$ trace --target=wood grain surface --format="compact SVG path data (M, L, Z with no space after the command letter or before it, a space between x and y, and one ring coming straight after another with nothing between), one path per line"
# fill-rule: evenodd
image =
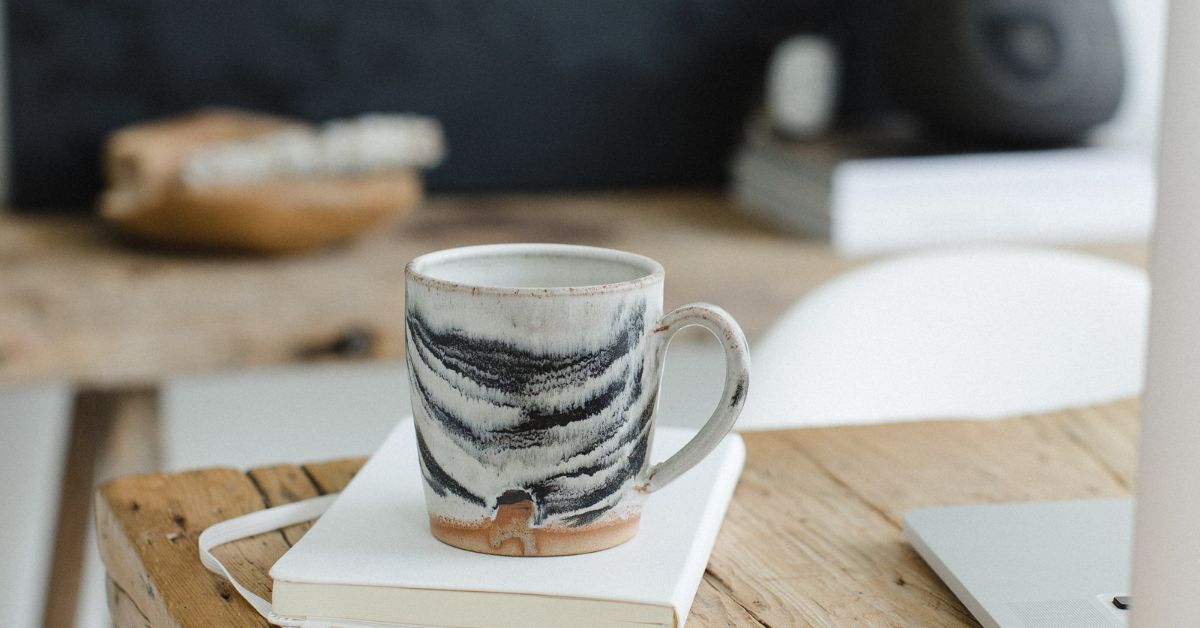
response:
M688 620L688 626L919 626L944 627L977 625L963 607L901 537L901 520L905 510L920 506L1040 499L1094 498L1127 495L1131 491L1137 422L1137 402L1123 401L1107 405L996 421L933 421L883 425L803 429L746 434L748 460ZM265 507L341 489L363 462L357 459L302 465L281 465L244 472L226 469L122 477L105 484L96 495L101 550L110 576L109 601L116 626L266 626L223 580L205 571L197 556L197 535L210 523ZM308 529L302 525L223 546L218 553L236 574L262 595L270 591L269 566Z
M278 258L190 255L129 245L115 238L95 219L0 216L0 380L17 381L63 378L98 386L144 385L174 374L335 358L399 358L402 352L403 268L413 256L446 247L495 242L565 242L620 248L648 255L664 263L667 273L665 304L670 307L697 300L713 301L731 311L752 339L807 290L867 260L839 258L825 244L774 233L737 214L717 191L664 191L583 195L434 197L408 218L343 247L301 256ZM1137 265L1146 263L1143 243L1095 247L1088 250Z

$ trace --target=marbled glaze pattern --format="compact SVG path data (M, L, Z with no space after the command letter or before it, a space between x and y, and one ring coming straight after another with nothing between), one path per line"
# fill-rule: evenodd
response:
M510 490L523 490L534 500L536 525L558 522L572 527L596 521L618 504L624 488L644 470L654 396L645 386L646 302L640 295L616 307L607 326L607 336L596 346L535 347L512 337L484 337L459 329L438 327L417 305L410 305L406 317L411 386L422 411L417 430L422 468L429 490L444 502L442 516L467 522L492 516L501 495Z
M708 304L690 304L662 316L663 269L652 260L614 251L559 245L499 245L446 251L431 256L441 264L439 277L412 270L437 264L419 259L410 265L406 283L406 351L421 468L433 535L448 544L481 552L526 555L570 554L598 550L624 542L636 532L642 500L702 459L728 431L741 408L747 384L748 358L743 335L726 312ZM659 379L669 337L687 325L703 325L726 346L727 379L723 402L691 444L663 464L648 467ZM523 276L532 281L588 281L579 287L505 288L460 283L468 278L499 282L520 281ZM555 265L571 266L558 277ZM531 285L572 286L568 282Z

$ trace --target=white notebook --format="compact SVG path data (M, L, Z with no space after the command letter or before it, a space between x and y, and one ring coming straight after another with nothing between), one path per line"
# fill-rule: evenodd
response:
M682 626L704 572L710 552L745 459L744 443L733 433L702 463L646 500L638 534L630 541L613 549L585 555L558 557L509 557L478 554L444 545L430 535L411 420L402 422L307 534L273 566L273 612L277 617L319 625L338 625L337 620L408 626L519 626L523 627ZM676 428L658 428L651 459L658 462L681 447L695 432Z

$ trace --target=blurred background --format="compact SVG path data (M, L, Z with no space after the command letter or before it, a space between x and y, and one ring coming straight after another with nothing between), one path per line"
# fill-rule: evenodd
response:
M175 3L126 0L3 0L0 153L0 492L0 621L9 626L110 626L104 571L88 511L93 486L118 474L222 466L241 467L367 455L409 407L403 356L403 265L415 255L449 246L501 241L561 241L634 250L659 259L667 269L667 307L701 299L725 306L745 327L755 350L756 382L745 423L747 428L953 416L988 417L1133 395L1140 389L1145 247L1153 212L1153 165L1165 0L763 0L672 0L652 3L327 0ZM703 332L687 332L673 344L659 413L667 424L700 425L718 396L722 376L719 350ZM1037 362L1072 371L1053 386L1020 377L1005 384L962 363L971 353L981 370ZM902 363L939 361L906 376L906 393L860 392L870 377L893 382ZM971 343L998 327L1006 329L982 349ZM936 324L942 334L910 328L917 319ZM947 386L947 370L975 374ZM1036 355L1021 344L1044 336Z

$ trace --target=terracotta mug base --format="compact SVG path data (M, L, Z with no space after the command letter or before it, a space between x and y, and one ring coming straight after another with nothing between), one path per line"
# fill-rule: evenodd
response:
M583 554L609 549L627 541L635 535L641 518L635 515L626 519L578 528L555 527L541 528L526 528L520 531L498 529L490 522L475 524L465 524L431 516L429 520L432 534L440 541L454 547L479 553L510 556L559 556Z

